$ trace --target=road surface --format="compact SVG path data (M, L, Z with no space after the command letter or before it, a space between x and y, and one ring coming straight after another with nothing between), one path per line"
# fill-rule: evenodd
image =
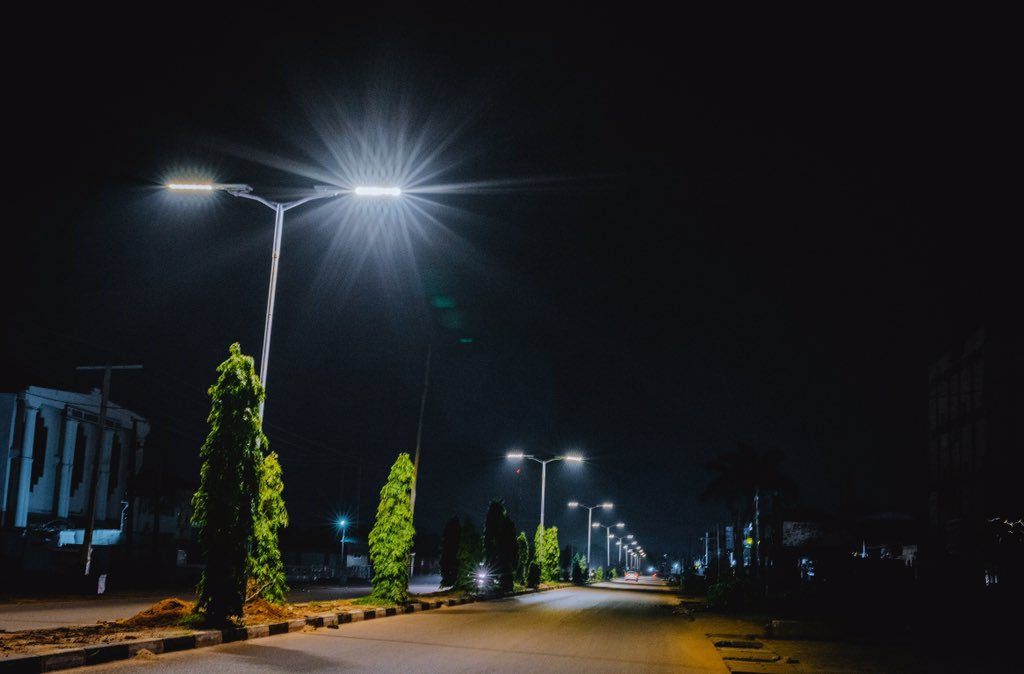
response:
M191 674L195 672L341 672L616 672L725 674L728 670L702 628L677 611L679 599L674 592L658 584L615 582L593 587L574 587L342 625L337 629L323 628L163 655L148 659L122 661L89 667L88 672L137 671Z

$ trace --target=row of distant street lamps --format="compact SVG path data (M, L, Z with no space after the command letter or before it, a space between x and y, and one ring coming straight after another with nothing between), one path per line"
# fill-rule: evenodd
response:
M588 512L587 545L587 566L590 567L591 539L591 529L604 528L606 531L606 566L611 567L610 547L612 539L616 539L616 545L618 549L618 565L622 563L623 554L626 555L627 565L636 565L636 561L645 554L639 543L633 534L616 535L612 533L612 529L622 529L626 526L622 521L612 525L605 525L598 522L592 522L592 511L598 508L610 510L615 506L610 502L606 502L593 506L589 506L576 501L572 501L567 504L572 508L586 508ZM633 556L637 556L637 560L633 560Z
M599 522L592 522L592 511L598 508L609 510L615 506L610 502L605 502L597 505L589 506L576 501L570 501L567 506L574 508L584 508L588 510L587 542L587 568L591 567L591 530L602 527L606 529L606 565L611 567L610 554L611 540L617 538L616 544L618 548L618 563L621 564L624 552L628 563L638 565L639 560L645 553L633 534L621 536L611 533L612 528L622 529L626 526L622 521L612 525L604 525ZM578 455L564 455L543 459L521 452L510 452L506 455L509 460L529 459L542 464L541 491L540 528L544 531L546 482L546 469L548 463L561 460L583 463L583 457Z

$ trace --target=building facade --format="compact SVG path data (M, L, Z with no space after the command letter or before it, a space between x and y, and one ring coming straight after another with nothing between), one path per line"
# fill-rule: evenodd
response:
M137 414L112 402L107 403L104 428L100 428L102 397L100 389L84 393L31 386L15 393L0 393L0 528L20 529L54 520L65 520L80 528L86 525L90 489L95 485L95 527L117 529L122 527L129 479L142 467L144 445L150 429L148 422Z
M961 581L967 587L995 589L1020 586L1024 578L1021 553L1024 548L1024 492L1020 485L1024 461L1024 392L1021 387L1022 351L1019 332L1000 327L974 330L930 362L928 376L929 531L935 552L944 561L943 572L951 582Z

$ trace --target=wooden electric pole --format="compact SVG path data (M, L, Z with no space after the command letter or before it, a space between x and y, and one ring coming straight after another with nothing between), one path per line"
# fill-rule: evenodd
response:
M84 575L89 576L91 563L93 533L95 525L95 514L96 492L100 467L100 462L104 441L111 374L111 370L136 369L141 369L142 365L122 365L114 366L109 364L102 366L78 366L76 370L104 370L100 408L99 415L99 433L93 458L87 500L86 525L83 540L82 562L84 567Z

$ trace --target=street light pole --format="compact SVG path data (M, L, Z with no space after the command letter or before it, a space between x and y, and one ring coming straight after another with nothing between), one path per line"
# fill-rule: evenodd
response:
M626 525L620 521L614 525L606 526L599 523L595 523L591 526L595 528L601 527L606 529L607 536L606 541L606 565L610 568L610 541L615 535L610 533L612 528L622 528Z
M552 459L541 461L542 466L542 476L541 495L540 518L540 524L542 532L544 532L545 499L546 481L546 469L547 465Z
M588 512L587 543L587 567L590 568L591 533L592 527L592 511L597 508L609 509L613 508L613 504L610 502L606 502L593 506L587 506L576 501L568 502L568 506L573 508L578 507L586 508Z
M540 529L541 533L540 544L540 550L535 551L535 557L538 559L543 559L544 523L546 479L546 468L547 464L554 461L563 460L583 463L583 457L576 455L569 455L557 456L547 459L539 459L532 455L527 455L521 452L510 452L506 455L508 459L530 459L542 464L541 506L540 515Z
M245 184L177 183L168 183L167 188L176 191L223 191L233 196L252 200L262 204L275 212L275 218L268 299L264 329L260 368L258 373L265 392L267 385L269 354L283 226L284 212L311 201L340 196L347 192L332 186L318 185L314 186L315 193L290 202L276 202L251 193L253 188ZM401 190L396 187L356 187L351 193L360 196L400 196ZM264 417L265 398L260 404L260 418Z

